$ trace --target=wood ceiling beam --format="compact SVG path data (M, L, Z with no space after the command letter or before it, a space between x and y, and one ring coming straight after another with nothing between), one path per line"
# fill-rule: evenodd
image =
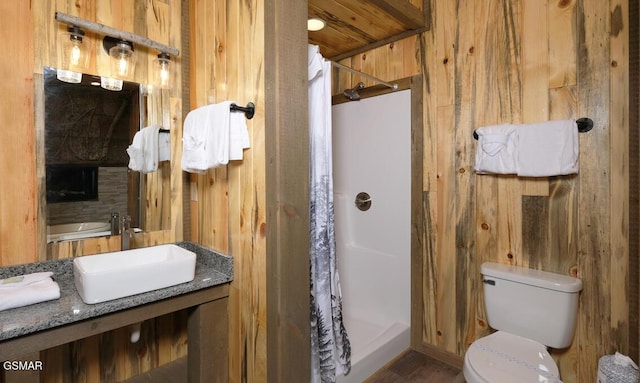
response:
M381 9L391 16L404 24L410 29L417 29L425 26L425 13L421 10L413 5L408 0L369 0L370 3Z

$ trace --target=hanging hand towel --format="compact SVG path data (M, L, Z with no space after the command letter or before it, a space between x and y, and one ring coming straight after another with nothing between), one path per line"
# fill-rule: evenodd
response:
M142 135L139 130L135 135L130 146L126 150L126 151L130 158L128 166L131 170L138 171L142 169L144 158L142 144Z
M560 120L519 126L517 134L518 139L517 172L518 176L531 177L539 177L574 174L579 171L579 141L577 125L574 120Z
M230 137L229 160L243 160L243 150L249 148L250 144L246 120L244 113L231 113L229 118L230 124Z
M242 150L249 147L249 138L243 113L234 113L230 112L230 105L235 101L226 101L216 104L208 105L191 111L187 116L184 123L182 169L188 172L202 174L208 169L226 165L229 160L242 159Z
M132 143L126 150L130 158L128 167L132 170L144 173L148 173L156 171L158 167L158 138L159 126L150 126L142 129L134 135Z
M230 110L231 101L226 101L217 104L213 104L198 108L188 113L184 123L183 144L182 169L189 172L202 174L208 169L217 167L228 163L229 158Z
M170 138L170 133L165 133L158 134L158 162L166 161L170 160L171 149Z
M41 272L13 277L0 280L0 311L12 308L20 307L60 298L60 290L58 284L51 279L53 272Z
M183 149L181 165L182 169L189 172L202 174L206 171L207 167L205 148L205 142L207 138L209 123L209 110L215 105L206 105L208 106L198 108L189 112L186 117L184 122L183 137Z
M509 124L483 127L477 129L478 141L476 152L475 169L477 173L484 174L488 173L503 174L515 174L517 169L516 165L517 155L516 147L517 141L516 126Z

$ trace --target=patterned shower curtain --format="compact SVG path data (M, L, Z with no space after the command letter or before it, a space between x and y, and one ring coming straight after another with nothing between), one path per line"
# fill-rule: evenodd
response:
M317 46L310 45L308 62L309 76L309 125L310 147L310 207L311 321L311 382L316 383L335 382L337 374L349 372L351 365L350 359L351 355L350 343L342 319L342 297L337 266L334 227L333 178L332 169L331 72L331 63L322 57Z

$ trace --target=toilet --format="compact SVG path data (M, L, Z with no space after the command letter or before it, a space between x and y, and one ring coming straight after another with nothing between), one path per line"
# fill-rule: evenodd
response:
M473 342L465 354L463 372L466 383L527 383L536 382L561 383L558 367L548 352L547 347L563 349L571 344L576 324L579 292L582 288L582 281L572 277L538 270L495 263L482 263L481 268L486 315L489 326L497 331Z

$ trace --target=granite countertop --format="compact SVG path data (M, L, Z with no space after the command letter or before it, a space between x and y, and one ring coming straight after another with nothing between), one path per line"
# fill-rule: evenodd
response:
M27 306L0 311L0 343L5 340L63 325L68 324L135 307L145 304L230 282L233 278L233 263L231 257L223 255L197 244L189 242L178 242L177 245L197 254L196 262L195 277L193 281L153 291L95 304L85 304L82 300L75 287L73 269L73 258L12 266L0 268L0 279L37 272L51 271L55 274L51 277L59 284L61 298Z

